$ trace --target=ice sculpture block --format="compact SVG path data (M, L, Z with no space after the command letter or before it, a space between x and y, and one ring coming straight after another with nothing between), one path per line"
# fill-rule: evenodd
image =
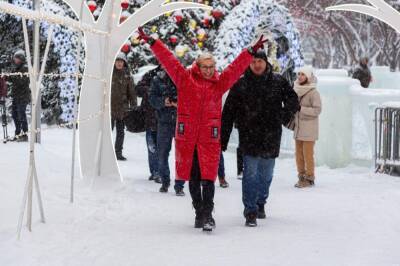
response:
M325 165L334 168L347 166L351 161L352 135L352 101L350 95L350 86L359 84L359 82L343 75L341 77L337 76L323 75L320 71L318 78L318 89L321 95L322 107L322 112L320 116L320 137L316 145L316 159L318 165Z

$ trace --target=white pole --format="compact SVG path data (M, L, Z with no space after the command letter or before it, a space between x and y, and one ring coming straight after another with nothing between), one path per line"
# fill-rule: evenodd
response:
M78 36L76 60L76 65L75 88L74 94L73 127L72 150L71 174L70 191L70 203L74 203L74 189L75 169L75 165L76 143L76 129L77 125L78 105L79 82L79 78L78 74L80 73L80 59L82 40L83 36L81 31L78 31ZM83 1L81 1L80 12L79 20L81 25L81 23L83 14Z
M40 23L42 23L38 20L34 20L34 39L33 37L34 44L33 65L34 70L35 80L36 81L38 75L39 67L39 63L40 51L39 47L40 37ZM35 135L35 142L37 143L41 143L41 135L40 131L41 125L41 121L40 117L41 111L41 94L40 87L41 86L37 87L37 92L36 100L35 105L36 103L36 108L37 118L35 124L35 128L37 129L37 133ZM41 12L40 9L41 0L33 0L33 8L34 10L38 10L38 12Z

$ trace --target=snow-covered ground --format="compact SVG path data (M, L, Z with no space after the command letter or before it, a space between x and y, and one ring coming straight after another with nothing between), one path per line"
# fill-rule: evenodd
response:
M400 178L374 174L371 169L354 166L343 169L334 170L323 167L317 169L316 187L304 190L295 189L295 167L293 158L278 160L267 209L268 219L259 221L259 226L255 228L246 228L242 217L241 182L235 178L235 157L232 152L225 155L227 174L231 187L227 189L216 188L215 213L217 229L209 235L193 228L194 216L189 194L182 198L177 197L171 192L166 195L158 192L159 185L147 180L148 174L144 135L127 133L124 151L129 160L120 164L125 179L124 183L99 181L93 182L77 179L75 204L69 204L69 185L71 130L49 130L43 132L43 144L38 147L38 174L41 185L47 223L42 225L39 221L37 205L34 201L34 221L32 234L23 228L21 241L16 241L16 227L27 170L28 156L28 143L0 144L0 265L213 265L400 265L399 241L400 237Z

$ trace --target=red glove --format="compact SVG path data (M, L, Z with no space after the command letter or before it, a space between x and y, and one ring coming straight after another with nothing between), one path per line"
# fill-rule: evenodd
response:
M144 32L142 27L140 27L138 28L139 38L140 40L144 40L146 42L150 44L151 47L154 44L155 40L155 39L148 35Z
M264 42L265 44L268 40L267 39L263 39L264 37L264 35L261 35L259 39L253 46L249 48L249 52L254 55L254 54L258 53L257 52L260 48L264 49Z

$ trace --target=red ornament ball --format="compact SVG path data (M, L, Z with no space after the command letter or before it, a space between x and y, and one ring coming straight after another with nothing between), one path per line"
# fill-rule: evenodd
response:
M219 19L223 16L223 12L220 10L216 9L211 12L212 16L216 19Z
M128 9L129 5L129 1L123 0L121 3L122 10L123 9Z
M183 16L181 15L176 15L174 16L176 23L178 23L182 22L183 18Z
M97 5L95 1L89 1L88 3L88 7L89 9L92 13L97 9Z
M121 51L125 53L129 53L131 48L131 45L127 43L122 46Z

